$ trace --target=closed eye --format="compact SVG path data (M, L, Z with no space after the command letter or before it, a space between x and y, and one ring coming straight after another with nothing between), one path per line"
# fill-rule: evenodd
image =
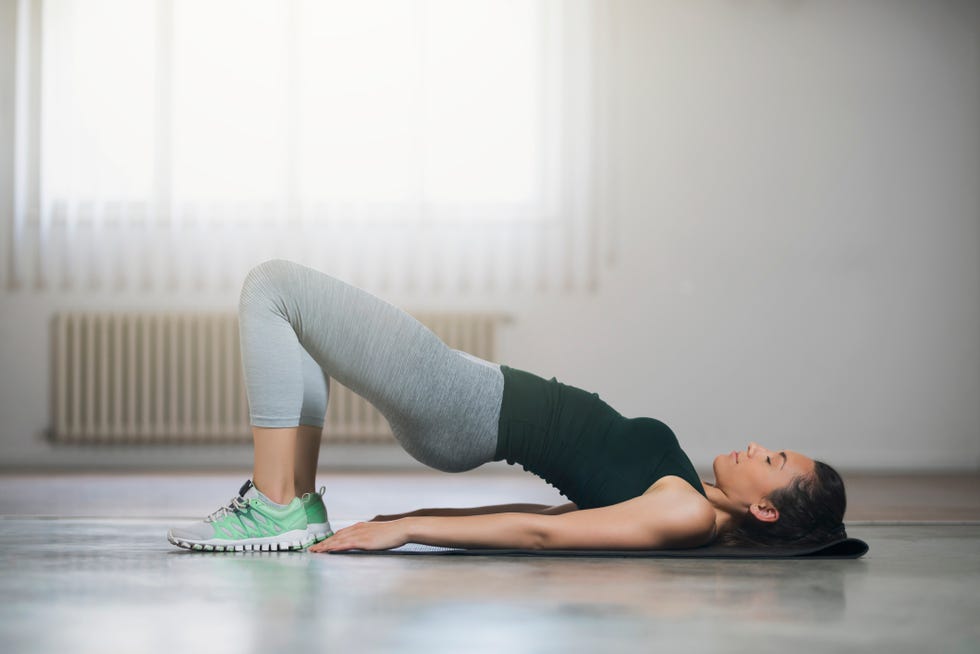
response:
M771 465L771 460L769 456L766 457L767 464Z

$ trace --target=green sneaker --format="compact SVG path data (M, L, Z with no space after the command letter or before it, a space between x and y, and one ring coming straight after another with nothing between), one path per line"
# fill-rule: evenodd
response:
M306 493L301 497L306 513L308 537L312 539L311 544L320 542L333 535L328 519L327 511L324 503L322 497L325 491L325 487L321 487L319 491L315 493Z
M313 544L308 531L307 514L301 498L294 498L284 509L273 506L248 479L230 503L214 512L202 521L183 528L171 528L167 535L169 542L179 547L200 551L258 551L299 550Z

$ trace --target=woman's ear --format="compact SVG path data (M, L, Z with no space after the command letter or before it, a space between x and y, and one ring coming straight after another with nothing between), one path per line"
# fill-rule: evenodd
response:
M778 520L779 516L778 510L773 506L765 501L761 503L750 505L749 510L752 515L757 519L763 522L774 522Z

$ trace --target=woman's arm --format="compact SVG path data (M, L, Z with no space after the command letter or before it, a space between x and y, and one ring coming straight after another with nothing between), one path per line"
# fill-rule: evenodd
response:
M555 515L512 513L449 517L410 517L386 523L359 523L338 531L330 538L310 548L314 551L335 551L351 549L389 549L409 542L450 547L539 549L653 549L671 547L694 547L707 543L714 534L715 512L699 495L668 485L622 503L600 508L572 511Z
M533 515L510 513L462 518L421 517L406 520L406 542L457 547L537 549L551 550L570 549L652 549L672 547L694 547L706 543L714 533L715 511L699 496L694 497L688 490L674 491L654 491L618 504L599 508L574 511L556 515Z
M531 513L547 515L556 515L570 511L577 510L577 506L573 503L552 506L540 504L519 503L467 508L434 508L420 509L402 514L380 515L374 517L371 522L391 521L407 517L451 517L481 515L501 513Z
M436 516L408 517L392 521L361 522L339 530L325 540L310 547L309 551L315 552L348 550L352 549L377 550L395 548L410 542L458 547L511 548L538 548L539 521L558 517L527 513L498 513L482 515L443 517Z

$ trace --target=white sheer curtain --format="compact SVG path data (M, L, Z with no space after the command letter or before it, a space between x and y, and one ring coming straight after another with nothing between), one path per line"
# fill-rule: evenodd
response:
M235 286L249 266L271 256L296 259L372 289L430 293L595 288L607 232L608 146L604 137L607 89L600 55L608 39L608 17L600 0L18 0L15 191L8 287L184 290Z

